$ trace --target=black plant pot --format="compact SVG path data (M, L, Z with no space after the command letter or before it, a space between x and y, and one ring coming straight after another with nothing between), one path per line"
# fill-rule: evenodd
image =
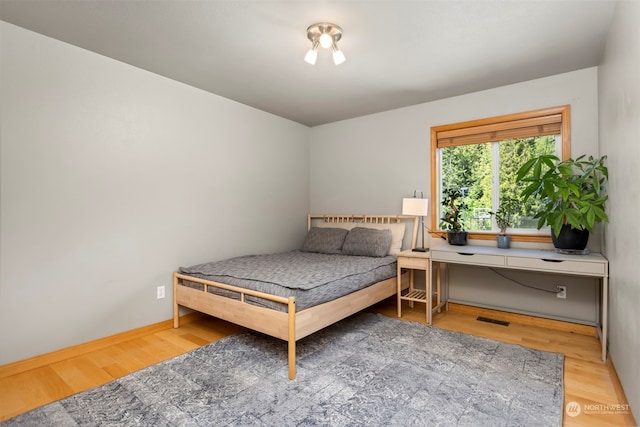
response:
M556 249L568 251L583 251L587 246L589 235L589 231L586 229L581 230L572 228L569 224L563 225L557 238L553 229L551 233L552 237L552 241Z
M448 243L452 245L463 246L467 244L467 242L468 232L464 231L448 231L447 233Z

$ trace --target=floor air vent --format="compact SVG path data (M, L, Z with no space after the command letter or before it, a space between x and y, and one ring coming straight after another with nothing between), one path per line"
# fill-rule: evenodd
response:
M491 323L503 326L509 326L510 322L493 319L485 317L477 317L476 321L488 322L486 323Z

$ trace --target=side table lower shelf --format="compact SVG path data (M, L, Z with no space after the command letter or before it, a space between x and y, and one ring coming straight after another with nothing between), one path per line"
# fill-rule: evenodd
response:
M426 303L427 301L426 292L424 291L413 289L415 290L410 290L406 293L405 294L400 296L400 299L403 300L415 302L419 302Z

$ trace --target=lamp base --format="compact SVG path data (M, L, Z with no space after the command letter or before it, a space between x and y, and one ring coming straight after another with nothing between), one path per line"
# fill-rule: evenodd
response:
M420 248L413 248L412 251L415 252L425 252L429 251L429 248L425 248L424 247Z

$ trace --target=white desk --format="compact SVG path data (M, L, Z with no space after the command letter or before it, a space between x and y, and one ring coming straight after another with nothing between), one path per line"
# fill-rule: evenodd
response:
M601 286L602 311L597 328L602 346L602 361L606 363L608 304L608 261L601 253L593 253L586 255L571 255L559 254L552 250L508 249L500 249L495 247L473 246L457 246L444 245L431 248L430 265L428 270L433 271L431 263L435 262L449 264L460 264L551 273L597 277L601 279ZM448 276L445 284L444 299L448 302ZM436 275L439 287L440 276L438 267ZM428 284L428 289L432 289L432 285ZM432 280L431 274L427 279Z

